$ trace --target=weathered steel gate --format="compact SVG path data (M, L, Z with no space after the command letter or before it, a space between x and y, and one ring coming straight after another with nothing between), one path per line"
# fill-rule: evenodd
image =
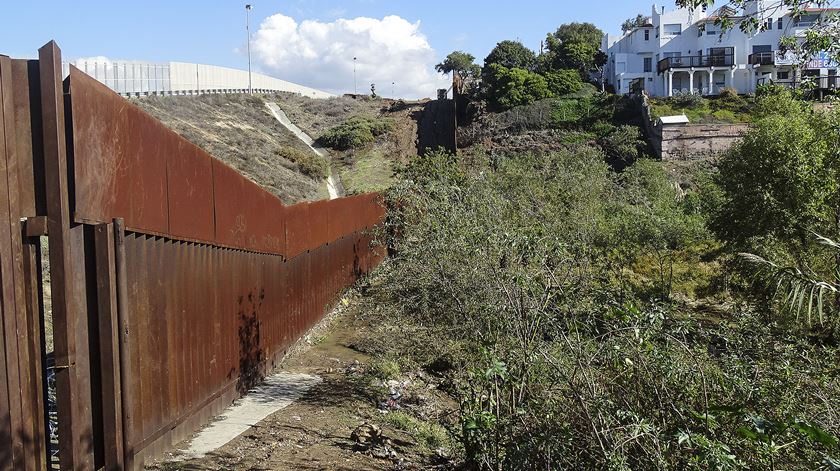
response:
M45 469L48 444L44 413L41 237L48 237L58 416L58 453L61 469L137 469L199 428L272 369L294 343L325 313L340 293L382 260L384 252L372 246L367 231L380 222L384 213L375 194L288 206L75 68L62 82L60 50L51 42L40 49L38 61L13 60L0 55L0 276L2 319L0 370L0 469Z

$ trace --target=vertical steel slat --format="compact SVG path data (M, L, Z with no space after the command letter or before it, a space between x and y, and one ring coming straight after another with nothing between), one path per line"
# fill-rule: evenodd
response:
M21 187L21 172L17 146L18 139L16 125L24 116L15 116L12 60L4 56L0 60L0 80L2 80L1 111L4 116L1 122L5 151L0 153L6 156L1 156L6 189L2 199L5 201L3 211L8 213L7 226L4 220L2 245L11 252L4 262L2 269L7 272L4 278L4 291L11 282L11 292L6 292L6 301L10 294L13 309L8 312L5 321L5 326L14 325L14 331L7 331L7 351L16 356L15 373L18 389L12 389L14 381L10 381L10 404L13 410L12 425L19 424L13 431L13 449L16 455L13 461L22 469L33 470L35 466L33 439L35 432L36 415L40 416L39 411L33 410L32 397L30 393L33 383L31 365L29 354L29 337L26 327L26 303L24 291L22 227L20 221L23 214L22 201L25 197L22 193L30 194L27 188ZM9 354L6 359L15 358ZM19 408L15 418L15 410ZM10 320L8 313L13 315Z
M102 406L105 445L104 449L105 471L118 471L124 468L124 459L122 419L122 402L118 318L114 234L113 224L102 224L95 227L96 264L99 324L100 364L102 391Z
M40 238L32 237L24 245L24 271L26 290L27 331L29 335L28 349L31 360L30 375L32 381L30 392L33 418L35 422L33 426L32 449L34 468L40 471L46 471L47 442L46 434L45 391L43 382L45 358L43 310L43 289Z
M134 450L133 445L137 437L134 425L134 406L136 398L133 382L127 379L129 375L133 376L132 361L133 354L130 333L129 293L126 267L127 261L126 239L124 223L123 219L116 219L113 224L114 238L115 269L118 327L118 336L121 374L120 381L122 400L123 448L123 463L126 469L131 470L134 465Z
M15 305L12 273L8 267L12 260L12 246L9 231L12 215L9 208L10 190L7 161L13 151L6 145L6 120L12 118L6 116L4 109L0 105L0 181L4 185L0 194L0 231L2 235L0 242L0 322L0 338L2 342L0 350L0 379L4 384L0 386L0 451L0 469L10 470L21 465L18 454L22 454L22 445L16 436L19 429L18 423L21 412L21 408L15 387L18 383L16 379L18 375L18 361L15 355L9 354L16 344L16 336L11 328L15 318ZM0 80L0 104L2 104L2 96L11 93L5 80ZM3 68L0 64L0 75Z

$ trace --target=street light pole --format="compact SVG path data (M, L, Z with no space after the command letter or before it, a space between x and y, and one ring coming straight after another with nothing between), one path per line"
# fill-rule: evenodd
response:
M357 57L355 57L353 58L354 64L353 62L354 66L354 95L358 95L357 81L356 74L356 65Z
M250 10L253 8L251 4L245 4L246 16L246 23L247 43L248 65L248 80L249 84L248 91L249 89L249 94L253 94L252 83L251 58L250 38L249 17Z

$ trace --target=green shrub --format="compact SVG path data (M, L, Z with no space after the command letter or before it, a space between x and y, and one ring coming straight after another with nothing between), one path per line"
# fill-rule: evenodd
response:
M598 144L600 145L606 156L608 163L615 168L620 170L636 161L639 157L642 150L646 144L642 137L641 131L638 127L629 125L623 125L616 127L610 125L611 129L603 126L601 127L603 133L598 140Z
M366 116L353 116L340 125L331 129L322 135L318 140L321 145L339 150L357 149L362 147L375 141L377 137L389 132L393 126L393 121L386 118L377 118Z
M290 161L297 165L301 172L314 178L327 178L329 171L329 163L327 159L309 150L305 150L289 147L282 147L277 150L277 155Z
M486 84L485 93L491 106L497 110L507 110L517 106L527 105L539 100L551 97L552 93L545 78L539 74L523 69L514 68L509 69L498 64L493 64L488 67L485 80Z
M708 100L700 95L695 93L684 93L682 94L677 94L674 96L669 98L668 100L675 108L703 108L708 106Z
M434 422L420 420L406 413L399 411L390 412L384 416L384 421L396 429L402 430L411 434L415 437L429 450L435 450L442 447L447 448L451 446L451 440L447 430Z
M549 90L556 96L569 95L580 91L583 87L583 82L578 71L567 69L565 70L548 71L544 74Z
M731 88L724 88L717 97L711 100L710 106L712 110L719 111L727 111L731 112L733 116L736 114L749 112L750 104L746 99L738 94L737 91Z
M601 153L586 145L551 155L517 155L486 166L470 165L454 156L435 154L407 167L389 196L389 229L401 236L391 240L395 255L383 275L375 305L390 319L423 329L452 360L451 389L460 407L460 439L469 469L815 469L837 457L840 399L836 372L840 351L832 342L815 342L775 327L747 309L695 310L668 301L668 293L681 273L676 265L692 256L707 256L716 246L705 229L703 204L672 183L660 162L640 160L619 175L608 170ZM691 291L704 282L690 273L683 281ZM394 422L410 428L408 418L393 418Z
M368 373L375 378L385 380L394 380L398 379L401 373L401 369L399 364L396 360L389 358L376 358L370 362Z
M712 115L716 121L727 123L734 123L740 121L739 117L732 111L724 109L713 111Z

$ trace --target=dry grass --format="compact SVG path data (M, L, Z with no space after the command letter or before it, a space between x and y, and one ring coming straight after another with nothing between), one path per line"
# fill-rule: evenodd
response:
M138 105L184 137L239 171L288 204L306 200L316 200L321 198L321 176L314 168L323 166L307 161L294 161L293 156L312 151L275 120L264 105L267 97L242 95L205 95L178 97L150 97L135 101Z

